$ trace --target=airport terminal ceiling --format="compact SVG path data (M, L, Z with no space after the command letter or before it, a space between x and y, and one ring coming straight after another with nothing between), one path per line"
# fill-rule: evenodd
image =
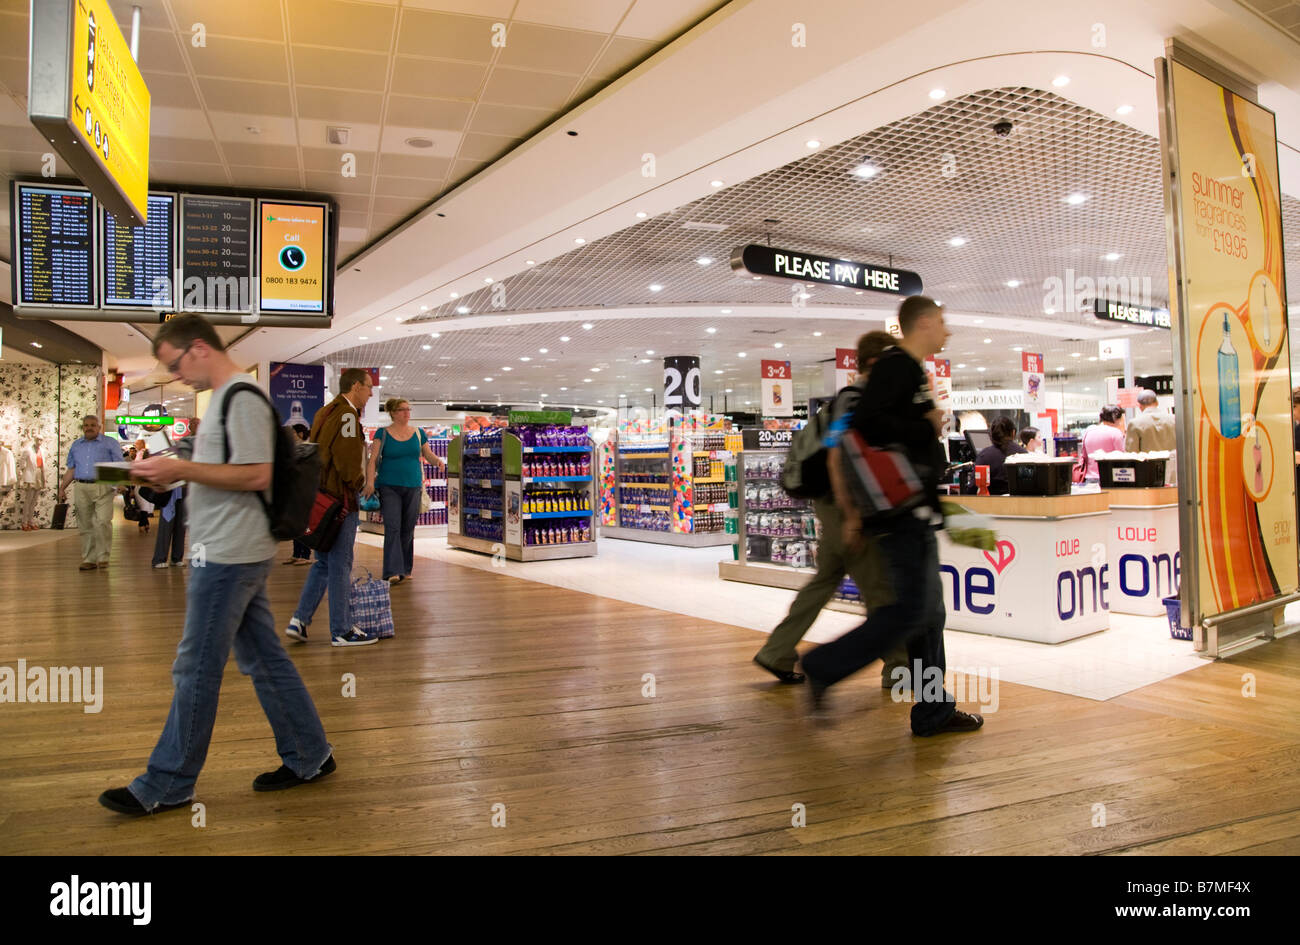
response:
M421 400L471 399L615 404L621 396L643 403L663 385L658 361L665 352L701 355L707 394L737 410L758 399L757 362L763 358L793 361L798 398L822 391L824 362L897 306L891 296L814 286L794 298L793 283L737 277L727 266L732 249L753 242L915 270L950 311L955 333L948 350L958 388L1015 386L1020 379L1015 347L1044 352L1053 381L1093 392L1119 365L1095 361L1098 337L1126 332L1088 314L1048 309L1052 279L1124 280L1162 306L1168 304L1157 141L1133 125L1080 105L1083 81L1054 93L1037 67L1024 67L1021 80L930 103L918 94L913 113L761 172L558 255L539 255L540 264L422 310L414 304L324 332L219 330L228 341L265 338L257 356L381 367L390 391ZM141 62L154 94L153 178L178 184L325 189L333 192L341 208L340 258L383 248L383 234L442 193L493 186L492 170L524 153L593 96L626 99L662 59L677 66L709 39L775 20L773 4L632 0L618 4L402 2L366 4L323 0L205 5L193 0L145 0ZM0 78L11 95L0 99L4 165L10 177L39 171L38 139L16 111L25 99L25 2L0 7L5 26ZM1133 332L1137 373L1169 371L1168 333ZM1290 300L1300 292L1300 201L1284 201ZM97 344L132 346L134 364L147 360L148 326L98 326ZM503 17L519 42L489 54L467 40L492 17ZM1153 0L1135 11L1128 38L1173 7ZM342 180L335 166L343 149L359 154L358 177ZM326 146L327 125L354 128L352 148ZM202 20L212 43L197 46L186 24ZM1046 31L1051 12L1025 9L1023 19ZM1118 30L1111 50L1135 63L1143 57L1124 52ZM969 5L944 5L942 16L962 16ZM997 122L1010 122L1010 134L994 134ZM128 23L130 3L113 3Z

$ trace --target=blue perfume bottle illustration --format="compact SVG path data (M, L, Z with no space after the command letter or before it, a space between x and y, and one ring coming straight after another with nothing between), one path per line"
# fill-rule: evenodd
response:
M1225 311L1223 322L1223 339L1217 354L1217 367L1219 394L1219 428L1223 437L1229 439L1238 438L1241 434L1240 390L1238 357L1232 345L1229 317Z

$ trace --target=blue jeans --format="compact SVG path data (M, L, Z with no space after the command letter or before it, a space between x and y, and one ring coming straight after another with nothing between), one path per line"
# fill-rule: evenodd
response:
M309 571L294 615L307 627L327 590L329 595L329 617L332 636L344 635L352 629L351 597L352 571L355 539L360 514L354 510L344 518L336 540L328 552L316 551L316 558Z
M163 732L149 760L147 771L129 784L129 790L146 809L190 800L208 749L217 712L220 687L232 645L240 672L252 677L254 688L275 736L277 750L285 765L302 778L315 777L332 752L312 699L280 641L268 601L266 584L272 561L249 564L208 564L190 569L185 627L173 667L174 697Z
M411 575L413 564L414 534L419 514L421 487L407 487L380 485L378 489L384 526L383 575L385 580L393 576Z
M882 560L888 568L896 599L892 605L870 609L866 622L837 639L815 649L802 658L802 667L811 681L828 686L852 674L906 642L910 675L916 676L916 662L920 661L921 677L911 679L913 698L917 700L911 710L911 731L921 735L932 734L948 722L956 710L954 697L939 686L929 688L924 684L936 670L940 677L947 671L943 635L946 617L940 580L936 537L932 525L907 515L894 524L889 532L876 536ZM938 689L938 695L926 690Z

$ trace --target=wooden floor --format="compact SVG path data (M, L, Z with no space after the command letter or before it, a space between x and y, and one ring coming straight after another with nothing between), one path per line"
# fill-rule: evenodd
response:
M118 522L110 571L79 573L77 536L0 555L0 666L103 665L106 695L99 715L72 704L0 704L0 854L700 853L936 854L1215 853L1300 853L1300 638L1293 637L1105 703L1002 683L999 708L977 734L915 740L906 729L907 707L891 703L876 674L863 673L834 692L838 725L817 729L804 718L801 689L772 687L748 662L762 638L748 631L485 572L419 559L413 584L393 590L398 636L370 648L334 649L324 639L291 648L337 751L338 773L320 784L274 794L254 794L251 778L278 765L271 734L248 680L229 664L215 733L196 797L207 806L205 828L181 812L130 821L97 805L99 791L126 783L143 769L171 699L170 665L183 620L185 572L150 570L151 540ZM276 566L271 583L273 610L286 622L307 569ZM359 546L357 559L379 571L379 552ZM795 804L806 805L806 828L790 828ZM342 697L343 674L356 674L356 698ZM1256 697L1242 696L1243 673L1255 674ZM494 804L505 804L505 827L492 826ZM642 696L644 674L655 676L656 696Z

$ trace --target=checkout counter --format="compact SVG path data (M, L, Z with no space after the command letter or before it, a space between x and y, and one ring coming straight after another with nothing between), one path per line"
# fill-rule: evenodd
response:
M1064 495L951 495L948 499L991 519L999 540L996 550L986 551L953 544L944 532L939 535L940 578L949 628L1042 643L1060 643L1109 628L1109 612L1153 616L1165 613L1162 598L1178 593L1180 573L1178 491L1175 487L1123 488L1074 487Z

